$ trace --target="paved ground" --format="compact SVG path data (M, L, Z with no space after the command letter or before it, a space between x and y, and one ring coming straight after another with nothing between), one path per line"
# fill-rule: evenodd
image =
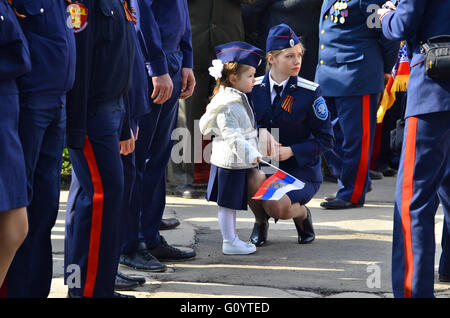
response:
M217 221L217 206L202 199L184 199L172 196L167 196L167 206L164 217L175 217L181 220L181 225L173 230L160 232L168 242L178 247L195 249L197 256L194 260L167 264L169 268L165 273L144 273L121 267L120 270L128 274L147 277L147 283L133 291L123 292L144 298L169 298L247 297L304 298L335 297L345 298L362 297L392 298L390 260L391 256L393 203L395 177L374 181L374 190L368 194L365 207L351 210L335 211L324 210L319 206L322 196L336 192L336 184L324 182L319 192L309 205L312 212L317 239L310 245L297 245L297 234L292 221L279 221L276 225L270 220L269 243L252 255L242 256L226 256L221 253L221 238ZM50 297L66 297L67 287L63 285L64 214L67 192L61 192L61 208L56 225L53 230L54 266L54 277ZM248 239L253 226L252 212L241 211L237 219L238 234L241 239ZM443 215L441 207L436 216L436 272L440 253L440 240L442 229ZM437 297L450 298L450 284L439 283L436 277L435 288Z

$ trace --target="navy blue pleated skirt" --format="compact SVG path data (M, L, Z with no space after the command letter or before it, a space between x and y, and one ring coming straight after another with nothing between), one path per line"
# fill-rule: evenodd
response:
M18 131L19 111L19 104L18 95L9 95L5 96L0 96L0 144L3 148L0 152L0 212L23 207L28 206L27 183L26 171L23 151Z
M206 200L216 202L219 206L237 210L247 210L247 201L248 191L247 186L248 182L247 179L248 169L229 169L221 168L211 164L210 173L206 196Z

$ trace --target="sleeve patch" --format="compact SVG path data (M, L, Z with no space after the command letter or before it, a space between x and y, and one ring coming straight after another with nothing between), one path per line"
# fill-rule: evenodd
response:
M320 97L316 99L313 105L314 112L317 118L318 118L321 120L326 120L328 117L328 113L329 113L327 108L326 103L323 97Z

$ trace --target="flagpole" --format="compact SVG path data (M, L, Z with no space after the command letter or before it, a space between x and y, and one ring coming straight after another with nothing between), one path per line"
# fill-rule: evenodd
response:
M275 166L261 159L260 163L266 164L267 165L275 169L280 171L293 178L296 180L298 180L297 178L284 171L278 167ZM299 181L301 181L300 179Z

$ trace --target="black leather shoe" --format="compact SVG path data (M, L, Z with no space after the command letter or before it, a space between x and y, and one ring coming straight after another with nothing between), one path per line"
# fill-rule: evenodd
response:
M128 298L128 299L132 298L136 298L135 296L131 295L121 294L117 292L114 292L112 299L113 298Z
M387 177L394 176L397 172L398 171L392 168L387 165L374 169L377 171L383 174L383 176Z
M175 228L180 225L180 223L178 219L174 218L170 218L168 219L162 219L160 225L159 230L170 230L174 228Z
M115 285L114 289L117 290L131 290L141 285L136 281L134 281L123 278L117 274L116 275L115 281Z
M372 180L378 180L383 179L383 173L373 170L369 170L369 175Z
M253 231L252 232L250 237L250 241L257 246L263 246L267 241L267 237L269 225L268 221L263 223L254 223Z
M185 251L174 247L169 245L166 241L162 235L161 238L161 245L155 248L148 250L154 257L160 261L183 261L193 259L196 255L195 251Z
M144 277L130 276L118 271L116 275L123 279L136 282L140 285L144 285L146 283L146 279Z
M296 227L298 234L298 243L301 244L307 244L312 242L315 238L315 233L313 228L312 219L311 213L308 207L306 207L307 211L307 216L300 225L296 223L294 218L294 223Z
M450 275L443 275L439 274L439 281L442 282L450 282Z
M135 296L131 295L119 294L121 293L114 292L112 297L110 298L128 298L128 299L132 298L136 298ZM67 298L84 298L84 297L76 295L75 295L69 291L67 295Z
M197 198L204 197L205 193L201 188L197 188L189 184L184 185L176 186L172 191L173 195L178 196L185 198L191 199L192 198Z
M73 292L68 291L66 298L84 298L83 296L79 296L72 293Z
M335 194L324 197L324 200L327 201L331 201L335 199L336 199L337 191ZM370 185L367 190L366 193L368 193L372 191L372 185Z
M138 250L136 252L129 254L120 255L120 264L138 270L153 272L163 272L167 270L167 266L159 262L147 249L145 243L140 243Z
M362 204L354 204L350 202L345 201L338 198L335 198L335 199L325 202L323 202L319 205L322 207L326 209L336 209L334 210L343 209L347 209L361 207L364 205Z

